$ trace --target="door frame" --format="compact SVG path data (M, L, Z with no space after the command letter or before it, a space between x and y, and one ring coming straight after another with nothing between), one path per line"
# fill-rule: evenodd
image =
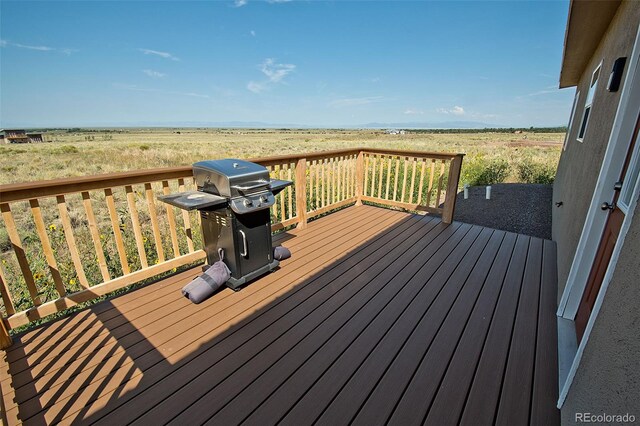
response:
M623 88L607 148L587 215L565 287L556 315L562 319L574 321L600 242L608 217L608 212L603 212L600 208L601 202L610 200L613 196L613 186L620 176L640 110L640 31L637 31L634 45L628 66ZM576 351L572 364L565 381L559 383L561 388L557 406L561 409L580 362L581 358L611 279L635 210L640 190L640 175L633 185L633 196L627 211L609 264L582 339ZM640 143L636 143L632 161L640 155Z

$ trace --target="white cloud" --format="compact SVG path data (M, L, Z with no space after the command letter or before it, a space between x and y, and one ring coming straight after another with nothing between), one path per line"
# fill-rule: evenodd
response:
M256 36L256 32L253 30L251 30L250 33L250 35L254 37Z
M344 107L348 107L365 105L380 102L384 100L384 96L370 96L372 97L349 98L345 98L339 99L329 102L328 106L339 108Z
M284 83L284 79L296 69L296 65L292 64L277 64L273 58L266 58L259 66L260 71L267 77L267 80L262 82L250 81L247 85L247 89L255 93L260 93L266 90L275 84Z
M268 58L261 64L260 69L268 78L270 82L276 83L280 82L289 74L295 70L296 66L292 64L276 64L273 58Z
M465 114L464 108L460 106L455 106L451 108L437 108L436 111L437 112L445 114L451 114L460 116Z
M148 69L146 69L141 71L149 77L156 78L161 78L167 76L165 75L167 74L156 71Z
M247 89L254 93L259 93L263 92L266 88L264 83L260 83L252 81L250 81L247 85Z
M205 98L209 98L209 95L192 92L173 91L157 89L148 88L140 87L136 85L117 83L113 83L112 86L118 89L134 91L142 92L155 93L170 95L187 96L192 97Z
M405 116L406 115L423 115L425 111L413 109L411 108L409 108L404 111Z
M285 3L293 1L291 0L267 0L267 3L275 4L280 3Z
M13 47L44 52L58 52L62 53L66 55L70 55L72 53L78 51L75 49L63 48L59 48L41 45L27 45L19 43L15 43L4 40L0 40L0 47Z
M234 6L237 7L241 7L246 5L247 4L247 0L234 0Z
M151 49L139 48L138 50L146 55L153 55L168 59L175 61L179 61L179 58L175 57L171 53L153 50Z

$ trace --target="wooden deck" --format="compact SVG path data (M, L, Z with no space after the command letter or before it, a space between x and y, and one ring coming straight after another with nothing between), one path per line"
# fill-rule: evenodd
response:
M17 337L0 362L0 384L7 423L48 424L56 422L98 424L276 424L409 424L558 424L555 303L556 299L556 244L548 241L461 223L444 225L439 219L366 206L348 208L311 223L307 228L277 237L294 255L280 269L237 292L226 289L198 306L180 296L179 289L198 273L194 269L108 301Z

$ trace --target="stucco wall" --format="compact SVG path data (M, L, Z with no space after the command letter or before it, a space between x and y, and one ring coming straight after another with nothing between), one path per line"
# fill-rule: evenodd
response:
M558 246L559 298L562 293L582 230L614 120L622 89L612 94L605 89L614 60L622 56L630 57L640 19L640 10L639 3L635 1L625 1L620 6L608 30L585 70L577 88L580 92L580 97L568 137L566 149L561 156L555 183L553 201L563 203L561 207L553 206L552 235ZM602 67L597 89L594 97L588 126L582 143L576 140L583 114L584 108L592 73L602 60ZM625 77L628 70L629 58L625 70Z
M623 414L627 413L635 415L636 422L640 424L640 308L640 286L638 278L638 264L640 257L640 204L637 204L630 229L626 236L621 254L587 344L580 365L562 409L562 424L575 424L575 413L584 412L595 414Z

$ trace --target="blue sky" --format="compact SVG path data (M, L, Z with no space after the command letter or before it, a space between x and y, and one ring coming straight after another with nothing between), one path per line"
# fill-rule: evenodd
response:
M328 126L355 125L373 122L435 122L472 121L511 126L553 126L567 123L574 89L557 90L568 1L274 1L232 0L220 1L57 2L5 1L0 2L0 127L133 125L244 121Z

